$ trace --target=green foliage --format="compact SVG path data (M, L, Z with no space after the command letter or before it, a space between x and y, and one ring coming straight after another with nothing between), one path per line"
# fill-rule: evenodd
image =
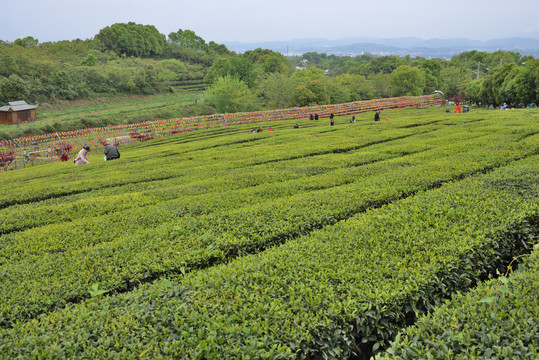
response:
M466 69L459 68L453 67L448 67L441 70L440 76L443 80L440 86L440 90L449 98L456 96L460 94L465 91L467 85L472 79L471 77L472 73Z
M27 48L37 46L39 43L38 39L36 39L30 36L28 36L26 37L21 39L21 38L16 39L14 42L15 45L18 45Z
M110 291L107 290L99 289L99 285L98 283L94 283L89 291L91 297L94 297L105 294Z
M278 73L286 75L290 75L293 71L292 65L288 59L283 55L271 50L258 48L252 51L248 51L243 54L243 56L248 58L251 63L261 66L264 74L271 74Z
M316 105L321 104L325 104L329 102L329 97L327 93L326 87L326 83L321 79L319 80L311 80L307 82L303 82L298 85L294 88L294 92L291 101L291 105L300 107Z
M320 69L312 67L312 68L295 72L291 77L296 84L290 103L293 106L307 106L321 104L327 104L330 100L327 87L327 82L323 75L323 71Z
M366 69L366 75L375 74L390 74L400 66L405 65L405 60L399 56L393 55L388 56L384 56L375 58L371 61L369 63Z
M218 113L230 113L248 111L254 110L256 106L256 98L245 83L238 78L227 75L227 76L219 78L205 91L206 102L215 108Z
M391 80L393 85L392 90L394 96L413 96L422 95L426 82L424 73L417 68L413 68L407 65L402 65L395 69L391 74Z
M379 73L381 74L375 74L369 75L368 80L372 82L374 94L374 98L379 98L390 97L392 92L392 84L390 75Z
M330 87L334 87L330 91L331 103L340 103L372 99L374 91L364 76L360 75L346 74L336 76L335 81L330 83Z
M412 318L427 311L454 292L464 290L498 267L500 259L516 250L515 239L527 238L536 224L539 166L537 154L537 123L528 121L529 111L487 118L485 110L450 118L438 109L420 110L392 111L391 122L374 123L370 116L358 115L359 124L336 126L329 133L325 124L302 121L300 129L291 129L291 122L273 122L276 133L249 134L252 124L213 131L193 133L126 146L116 163L91 160L87 167L73 167L63 163L6 173L1 199L2 233L0 240L2 328L0 332L0 358L30 357L37 352L42 358L241 358L345 358L379 351ZM102 289L125 292L91 298L90 292ZM514 325L514 338L525 335Z
M207 82L214 83L227 76L239 79L250 88L254 87L256 81L258 76L253 65L246 56L234 56L230 57L220 57L214 60L213 64L208 70L205 79Z
M225 45L223 44L218 44L212 41L211 40L208 44L208 51L209 53L218 55L223 56L232 55L233 53L227 49Z
M6 52L7 53L0 53L0 76L7 77L18 74L20 70L18 66L10 55Z
M276 109L288 108L290 105L290 99L292 98L294 91L294 81L286 75L275 73L269 75L266 80L262 82L259 88L259 95L267 108Z
M539 78L539 68L537 60L529 60L524 64L518 66L512 63L501 66L496 69L483 78L472 83L466 88L473 100L488 104L500 105L504 103L521 103L527 105L538 100Z
M97 57L92 53L90 53L81 63L81 65L90 66L96 66L97 64Z
M182 59L180 60L200 64L204 64L204 66L210 66L213 60L216 55L229 55L230 52L226 48L226 46L217 44L213 42L206 44L205 40L198 36L193 31L180 29L176 32L173 32L169 34L165 50L165 56L169 58Z
M162 54L165 41L165 36L159 32L153 25L141 25L130 22L128 23L117 23L101 29L95 38L105 50L112 51L119 55L142 57L151 57Z
M6 103L11 101L26 100L28 99L29 93L28 84L22 79L16 75L12 75L8 77L10 78L0 77L0 103Z
M376 359L476 358L493 359L505 358L533 359L539 357L539 330L537 326L537 295L539 291L539 253L536 249L516 273L509 277L504 276L481 284L471 292L454 296L451 301L437 308L432 315L420 318L417 324L398 335L386 353L381 355ZM497 306L492 306L497 300Z
M269 49L257 49L238 55L230 51L224 46L211 41L207 42L191 30L183 29L170 33L168 39L153 26L130 23L114 24L104 28L92 39L40 43L32 37L18 39L13 43L2 43L0 54L0 77L18 76L24 81L28 101L38 103L90 98L98 94L156 94L188 89L201 90L221 77L230 76L239 78L260 98L262 107L273 108L311 104L326 104L410 94L430 94L435 90L441 90L449 100L454 97L467 98L484 104L521 103L528 104L538 100L537 62L532 56L522 57L519 53L500 51L492 53L470 51L454 56L451 60L372 55L340 56L312 52L290 58ZM272 77L273 73L282 75L279 81L284 91L278 95L275 90L278 77ZM57 74L66 74L66 81L58 81ZM293 63L309 70L295 71ZM354 81L338 76L355 75ZM403 74L402 66L408 66L408 75Z
M194 31L186 29L186 30L179 29L177 32L173 32L168 35L169 42L179 45L180 47L184 47L191 48L195 50L205 51L207 49L207 45L204 39L196 35Z

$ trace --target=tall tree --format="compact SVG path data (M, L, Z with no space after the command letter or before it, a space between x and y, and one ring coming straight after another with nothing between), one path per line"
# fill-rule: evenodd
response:
M196 35L194 31L186 29L186 30L179 29L178 31L170 33L168 36L169 42L176 44L183 47L191 48L198 51L206 51L208 46L205 41L205 40L200 37Z
M247 84L236 77L228 76L218 78L206 91L205 94L206 102L215 108L217 112L224 113L230 113L255 110L256 98L253 93L249 89Z
M413 68L407 65L402 65L397 68L393 71L391 75L391 79L393 86L393 96L413 96L422 95L426 82L424 74L417 68Z
M219 79L228 76L241 80L251 88L254 86L258 76L252 64L246 56L233 56L231 57L220 57L214 60L213 64L208 71L205 78L207 82L214 83Z
M165 35L159 33L153 25L141 25L130 22L126 24L122 23L116 23L109 27L102 28L95 38L100 43L104 50L114 51L118 54L123 54L127 56L146 57L150 57L158 55L163 52L165 41Z

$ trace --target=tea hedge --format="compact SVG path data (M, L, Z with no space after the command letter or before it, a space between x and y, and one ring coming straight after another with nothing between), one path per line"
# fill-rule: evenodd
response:
M119 161L114 167L101 161L101 157L88 169L67 167L62 164L53 164L49 166L39 166L22 171L16 171L3 174L6 181L0 184L0 208L16 204L32 202L109 187L182 177L196 170L199 175L215 170L231 169L265 163L332 153L349 151L373 144L389 141L426 131L414 128L404 130L398 129L374 133L365 132L365 136L357 137L343 137L341 132L334 134L323 134L323 141L309 133L293 137L289 134L281 141L275 141L282 136L268 137L265 133L261 139L254 137L247 142L250 146L245 149L245 135L251 136L254 134L243 134L240 140L208 140L206 145L194 150L190 147L177 150L170 141L161 141L164 146L147 148L141 147L140 152L131 158ZM229 150L223 152L215 151L219 144ZM249 156L238 157L238 151L248 152ZM107 169L107 176L103 175L103 168Z
M130 288L135 283L184 268L204 267L240 253L256 251L338 221L374 205L380 205L442 183L499 165L530 153L531 149L510 141L506 135L503 147L497 144L495 153L489 145L495 137L488 136L481 140L475 139L452 144L450 149L443 147L407 156L406 162L396 158L358 167L346 168L296 181L285 182L280 186L267 186L252 194L247 191L235 193L232 199L227 194L220 199L214 195L203 195L182 201L175 200L100 216L41 227L0 237L0 263L5 274L0 291L2 324L6 325L14 321L33 317L49 309L61 308L67 303L87 297L93 284L100 283L103 288L114 290Z
M513 256L521 245L517 239L526 234L539 218L539 156L532 156L488 173L453 182L377 209L368 210L344 221L257 254L243 257L225 264L148 284L128 293L100 298L96 297L28 322L15 324L13 328L0 330L0 353L2 358L98 358L102 359L205 358L345 358L351 354L368 354L387 343L411 319L436 305L452 293L472 286L499 266L501 259Z
M451 301L439 307L430 315L420 318L416 325L399 334L386 352L377 356L377 359L462 359L478 358L485 359L539 359L539 305L538 301L539 285L539 246L519 267L510 277L503 277L480 284L475 290L454 296Z
M326 171L333 168L376 161L374 157L387 152L400 155L416 151L412 149L426 133L422 132L411 135L406 145L402 141L396 149L388 141L394 143L399 141L397 135L393 134L397 138L388 138L385 130L383 136L359 133L361 140L354 140L356 147L372 149L372 153L347 151L351 156L346 160L340 156L344 150L340 147L331 149L327 156L310 153L296 156L297 163L286 161L273 161L256 174L252 173L252 156L242 156L241 159L251 159L240 168L221 159L208 165L208 154L202 152L199 163L191 159L197 152L191 153L189 161L184 161L180 169L175 158L172 162L159 163L154 159L143 161L106 167L107 175L104 180L102 164L92 164L93 168L78 174L69 169L54 170L45 175L40 173L39 179L34 179L38 171L31 171L23 176L10 176L1 192L0 201L8 204L29 202L27 206L9 208L0 210L3 219L0 223L0 233L21 230L29 227L54 222L45 219L50 204L63 203L76 207L72 197L86 197L95 199L96 204L87 203L88 209L98 209L96 214L120 210L125 206L132 207L137 205L136 201L126 201L120 197L111 198L109 204L105 205L100 193L107 197L113 194L121 194L128 198L135 189L152 189L151 193L159 192L169 199L179 192L182 196L191 193L221 191L232 184L242 183L241 176L245 174L251 187L257 177L271 181L289 178L294 175L310 175L318 171ZM471 131L465 128L451 133L444 129L443 134L439 129L429 131L440 147L440 138L445 138L449 145L450 136L457 137L461 140L465 137L478 137L478 128ZM159 173L165 180L149 179L136 179L132 173L154 171L157 163L162 167L172 167L165 175L163 170ZM74 212L67 210L69 221L76 215L92 217L93 213ZM144 196L141 205L152 201L145 194L134 194L134 197ZM501 130L499 126L479 133L486 133ZM268 150L256 148L254 153L264 153ZM293 140L304 146L303 138ZM237 151L228 151L233 156L237 156ZM368 146L368 143L382 142L377 145ZM294 174L289 167L298 167ZM276 173L276 170L285 168L285 172ZM308 162L313 158L318 158L318 162ZM419 145L426 149L432 145ZM148 158L148 153L144 151L144 157ZM119 206L114 206L115 198ZM188 185L193 180L196 184ZM184 188L177 188L180 183ZM44 197L49 199L39 202ZM334 144L329 139L328 144ZM169 145L166 150L172 150ZM273 146L270 151L275 152ZM201 185L201 178L205 179ZM61 217L55 221L62 221Z

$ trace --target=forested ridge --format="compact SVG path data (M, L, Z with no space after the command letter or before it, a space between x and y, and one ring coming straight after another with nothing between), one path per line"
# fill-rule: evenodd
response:
M395 96L431 94L435 90L443 91L445 98L458 101L469 100L478 104L498 106L506 102L527 105L539 99L539 60L510 51L485 52L469 51L453 56L450 60L435 58L363 55L355 56L339 56L320 53L306 53L301 56L287 57L271 50L259 49L239 54L229 51L224 45L203 39L190 30L179 30L166 35L160 33L155 26L130 23L113 24L102 29L91 39L39 43L38 39L30 36L10 42L0 41L0 106L15 99L38 103L90 98L95 95L122 94L140 94L147 95L181 91L205 91L203 102L216 112L231 112L337 103Z

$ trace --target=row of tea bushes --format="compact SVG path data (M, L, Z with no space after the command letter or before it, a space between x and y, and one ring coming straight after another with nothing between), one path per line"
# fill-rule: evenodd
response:
M345 358L351 354L369 354L384 346L413 317L435 307L442 298L473 285L487 273L493 273L502 258L513 256L519 247L518 239L529 232L530 224L535 224L539 215L539 156L533 156L489 173L454 182L355 216L345 221L254 255L243 257L226 264L155 282L125 294L91 299L8 329L0 330L0 353L3 358L98 358L102 359L155 358L235 359L240 358Z
M342 128L337 131L325 131L312 129L297 131L283 131L282 141L275 141L276 136L272 134L248 134L232 131L229 136L218 137L222 132L218 131L203 135L197 134L183 138L169 138L156 140L150 143L143 143L131 145L139 149L138 153L131 153L129 160L121 162L118 170L133 175L128 178L124 176L115 177L115 171L107 167L107 175L97 180L89 181L85 176L93 172L77 170L57 164L50 168L26 169L22 172L13 172L7 176L11 179L3 184L9 184L10 191L2 191L3 195L0 199L0 206L5 207L11 204L22 203L94 190L104 186L119 186L123 184L138 183L152 180L151 174L141 174L139 160L143 160L146 168L158 168L161 175L155 179L167 179L169 165L173 165L174 170L178 170L178 163L182 163L184 169L193 169L193 163L202 162L207 163L209 159L230 164L234 164L234 152L228 151L228 156L224 157L216 149L235 145L241 147L260 143L264 145L271 144L271 149L264 146L258 151L253 151L250 156L241 158L237 165L250 165L262 162L272 161L346 151L372 143L388 141L395 137L401 137L439 127L429 124L442 122L443 118L435 121L425 122L421 117L413 116L409 120L396 124L390 123L380 132L382 128L370 126L358 128ZM156 144L182 144L175 147L162 147L160 151L156 151ZM24 192L28 183L35 183L33 194ZM57 179L58 175L66 175L61 181L49 181L48 176ZM352 136L343 139L342 132L351 132ZM320 142L317 136L323 136L325 141ZM102 167L97 167L96 172L102 173ZM195 140L205 139L205 141L190 141L191 136ZM465 125L467 121L463 120L459 125ZM179 161L188 158L189 162ZM38 189L37 184L43 186ZM100 149L94 149L97 153ZM97 163L93 162L92 167Z
M453 359L457 358L470 359L539 359L539 246L536 245L533 254L509 277L503 277L483 283L472 291L454 296L451 301L439 307L430 315L420 318L416 324L398 335L387 351L379 355L376 359Z
M362 165L396 156L427 150L433 146L452 145L466 139L471 140L489 132L465 132L465 130L449 131L445 129L436 131L436 136L431 138L425 132L412 136L368 146L363 143L361 149L344 153L334 153L276 162L270 164L230 169L228 162L220 162L210 166L201 166L189 161L191 167L183 170L178 169L172 178L142 182L130 182L124 185L110 183L111 177L125 181L132 176L126 176L125 166L115 166L111 169L107 168L107 185L102 184L102 167L93 172L85 172L84 182L77 178L73 181L73 173L67 179L63 178L47 181L39 187L34 187L26 181L26 193L42 196L44 187L51 183L64 183L64 188L69 188L73 191L84 191L83 193L19 205L14 205L1 211L0 234L23 230L29 228L61 221L71 221L77 218L85 218L168 200L176 197L202 193L219 192L232 188L242 188L330 171L336 168ZM139 171L144 172L152 171L155 167L154 163L143 162L139 165ZM15 188L5 194L9 196L21 196L20 192ZM491 139L491 141L513 141L509 137ZM92 192L87 189L77 189L77 186L92 186ZM237 157L237 151L232 150L227 151ZM460 138L452 141L452 137ZM78 199L85 200L79 203Z
M364 136L343 138L342 133L321 135L322 141L310 132L292 136L288 134L271 137L264 134L260 142L247 142L250 146L244 147L245 141L235 137L223 143L226 151L218 151L219 143L215 144L208 140L206 146L199 146L200 150L194 152L190 149L174 149L173 141L164 141L158 152L154 147L140 149L140 155L144 158L121 159L113 164L104 163L101 156L87 167L73 167L69 164L54 164L50 166L41 166L23 171L14 171L3 175L5 182L0 183L0 209L15 204L21 204L90 191L106 187L111 187L179 177L198 169L199 173L215 168L219 170L239 168L258 164L306 157L315 155L349 151L373 144L390 141L419 133L426 130L413 128L411 129L391 129L374 133L365 132ZM248 156L239 157L238 152L249 152Z
M96 283L108 290L127 289L140 281L151 280L164 274L192 268L205 267L243 253L253 252L304 234L350 216L371 206L378 206L442 183L500 165L534 152L525 144L515 143L504 137L497 140L507 139L506 143L493 142L494 134L481 140L475 139L408 156L405 162L397 158L364 166L339 169L340 174L321 174L314 183L312 178L306 179L301 186L294 182L284 182L282 188L262 187L260 191L267 191L270 196L254 196L247 192L232 198L224 197L218 207L214 197L202 195L194 202L172 201L71 222L50 225L0 237L3 245L0 254L4 274L1 280L0 297L2 301L0 312L3 325L33 317L49 309L58 309L69 303L89 296L91 287ZM286 195L272 199L276 190L282 191ZM307 187L324 189L309 192ZM296 190L297 194L289 195L290 189ZM495 144L497 152L492 150L491 143ZM341 186L326 187L328 183Z
M86 218L153 204L186 196L206 195L214 193L222 194L226 191L244 191L249 188L282 182L292 179L299 179L349 166L358 166L424 150L430 147L417 145L413 146L400 140L396 140L390 144L385 144L383 149L379 144L347 153L313 156L306 158L283 161L275 163L232 169L214 169L201 167L184 173L180 176L174 178L127 185L102 188L74 195L25 204L13 205L0 211L0 233L7 233L64 221L72 221L79 218ZM211 172L211 177L205 177Z

